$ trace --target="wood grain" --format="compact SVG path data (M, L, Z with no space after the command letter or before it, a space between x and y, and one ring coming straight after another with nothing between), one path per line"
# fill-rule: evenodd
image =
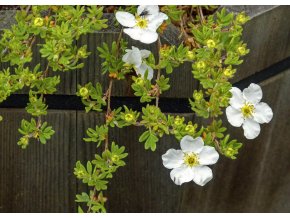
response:
M73 168L75 163L76 147L75 145L76 141L75 135L76 116L75 112L50 111L45 119L52 125L56 133L50 141L45 145L36 142L31 144L26 150L20 149L17 144L17 140L20 136L17 130L21 120L24 118L29 118L24 110L12 109L1 109L0 114L5 118L0 124L0 169L1 173L0 178L0 212L71 212L75 210L75 205L74 201L75 193L75 178L73 174Z

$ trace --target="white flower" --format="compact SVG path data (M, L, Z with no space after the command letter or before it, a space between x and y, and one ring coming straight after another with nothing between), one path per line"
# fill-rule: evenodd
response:
M230 106L226 108L226 115L229 122L232 126L238 127L242 126L244 130L244 134L247 139L254 139L259 135L260 131L260 124L266 123L270 122L273 116L272 109L265 103L259 101L262 99L262 91L260 86L256 84L251 83L248 88L245 88L242 93L241 90L235 87L231 88L232 97L230 100Z
M181 140L180 144L182 150L169 149L164 155L162 155L163 164L166 168L171 169L170 175L171 179L176 183L174 184L180 185L186 182L194 181L197 185L203 186L213 178L212 170L206 165L211 165L216 163L219 158L219 155L215 148L210 146L205 145L201 137L193 138L190 136L184 136Z
M148 71L148 74L147 79L150 80L153 78L153 69L149 66L144 63L143 64L143 59L149 57L149 56L151 52L147 50L141 50L136 47L132 46L132 49L126 49L126 54L123 56L122 61L133 66L137 74L142 76L144 79L145 72Z
M126 27L130 27L124 29L124 32L129 35L132 39L141 41L142 42L148 44L152 43L156 41L158 37L158 35L156 31L161 24L162 24L164 20L168 19L168 16L166 14L159 12L159 7L155 5L151 5L143 6L142 5L137 8L137 13L135 16L127 12L117 12L116 14L116 18L120 24Z

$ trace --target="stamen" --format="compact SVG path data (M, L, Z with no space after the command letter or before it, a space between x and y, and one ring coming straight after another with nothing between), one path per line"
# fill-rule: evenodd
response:
M136 16L136 22L137 20L136 26L137 26L142 29L149 27L148 26L148 20L142 17L138 16L137 18Z
M185 154L184 158L184 162L187 166L191 167L199 165L198 157L199 156L193 153L188 153L186 154Z
M255 110L254 105L247 103L245 103L243 107L242 106L241 111L244 117L247 118L251 117L253 116L254 108Z

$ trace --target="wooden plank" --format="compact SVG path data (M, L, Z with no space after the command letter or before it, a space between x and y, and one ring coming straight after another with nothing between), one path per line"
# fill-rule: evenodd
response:
M20 136L17 130L22 119L29 118L24 110L16 109L0 109L0 114L5 118L0 124L0 169L1 173L0 178L0 212L73 212L76 210L74 201L75 193L75 178L73 174L73 168L75 163L76 147L75 145L76 141L75 135L76 115L75 111L50 111L45 119L51 124L56 132L52 139L46 145L42 145L38 143L32 143L25 151L17 146L17 140Z
M290 26L288 22L290 19L290 6L226 6L227 10L235 12L244 11L252 18L249 22L245 24L244 30L243 39L248 45L250 53L244 57L244 63L239 66L233 82L239 81L276 63L290 56Z
M115 129L110 132L110 140L114 140L117 144L126 146L126 151L130 154L126 159L127 165L116 172L113 178L110 182L108 190L105 194L108 198L108 212L177 212L178 207L175 207L181 199L182 189L174 184L169 177L170 170L163 167L161 156L170 148L179 148L179 142L173 137L164 137L158 144L158 149L154 152L144 150L144 145L138 142L138 138L143 133L144 129L133 127L128 127L123 129ZM100 125L102 121L102 114L96 115L91 113L86 115L84 112L78 112L78 122L77 159L84 161L91 160L96 152L96 145L93 143L86 143L81 139L86 136L84 131L89 127L95 127L96 124ZM78 182L78 192L80 193L87 188ZM192 120L192 115L188 114L183 114L188 120Z
M289 160L290 156L289 143L290 138L289 131L289 124L290 111L289 98L290 74L290 69L284 73L261 83L263 90L263 97L262 101L266 102L273 108L274 116L270 124L266 124L262 125L261 132L258 138L251 140L246 140L243 134L242 128L235 128L227 125L232 137L244 143L244 147L242 148L237 160L230 160L223 157L219 161L213 168L214 175L214 179L204 187L199 187L192 183L184 185L183 199L179 209L180 212L281 212L290 212L290 204L289 200L290 192L290 178L289 171L290 165ZM223 122L227 123L225 117Z

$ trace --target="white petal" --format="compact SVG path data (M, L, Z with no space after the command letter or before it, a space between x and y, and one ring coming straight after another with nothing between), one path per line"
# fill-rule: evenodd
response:
M183 154L182 150L169 149L166 153L162 155L163 164L166 168L171 169L180 167L184 162L183 157L184 159L184 152Z
M214 164L218 161L219 157L219 153L216 151L214 147L210 146L204 146L202 150L199 154L199 164L204 165L210 165Z
M226 109L226 115L229 122L232 126L239 127L241 126L244 120L243 117L241 110L238 110L232 107L233 106L228 106Z
M240 109L243 105L245 101L242 94L241 90L235 87L232 87L230 91L231 91L232 95L232 96L230 100L230 105L236 109Z
M123 26L128 27L134 27L136 24L135 16L127 12L121 12L121 11L116 13L116 18L119 23Z
M192 170L184 165L182 165L182 166L178 168L174 168L170 173L170 176L172 180L173 180L176 185L180 185L186 182L188 182L192 180L194 175Z
M141 52L141 56L143 59L149 57L149 56L151 53L151 51L143 49L144 50L139 51Z
M124 28L124 33L128 34L132 39L136 40L140 40L142 34L142 30L139 28L126 28L125 30Z
M148 30L142 30L141 33L140 39L139 39L142 43L149 44L153 43L153 42L157 41L158 37L158 34L156 32Z
M259 123L258 123L255 121L251 119L246 119L243 124L244 134L244 136L248 139L253 139L257 137L259 135L260 131L260 127Z
M193 137L187 135L182 138L180 143L182 151L185 152L191 152L198 153L203 149L204 143L201 137L198 137L194 139Z
M139 49L133 46L132 45L132 50L128 49L126 51L127 53L122 57L122 61L126 63L132 64L137 67L139 67L140 66L142 62L141 53Z
M256 105L255 106L255 111L253 115L254 116L254 120L261 124L265 123L269 123L271 120L273 116L273 114L272 110L269 106L269 105L263 102L261 102Z
M156 5L140 5L137 9L137 14L140 15L143 11L144 13L144 9L146 11L148 15L154 15L158 13L159 11L159 7Z
M149 66L143 63L139 66L141 67L135 68L137 74L142 76L142 78L144 78L145 72L148 71L148 74L147 79L150 80L153 78L153 69Z
M209 167L205 166L198 166L193 168L194 175L193 177L193 181L197 184L201 186L203 186L210 181L213 177L212 171Z
M253 104L255 104L259 103L262 98L262 91L260 86L256 84L252 83L251 83L247 89L246 87L243 91L243 95L245 99L249 102Z
M163 13L159 13L159 14L153 17L153 16L148 18L149 22L148 25L148 29L153 30L151 31L156 31L163 22L168 19L168 16L167 15Z

